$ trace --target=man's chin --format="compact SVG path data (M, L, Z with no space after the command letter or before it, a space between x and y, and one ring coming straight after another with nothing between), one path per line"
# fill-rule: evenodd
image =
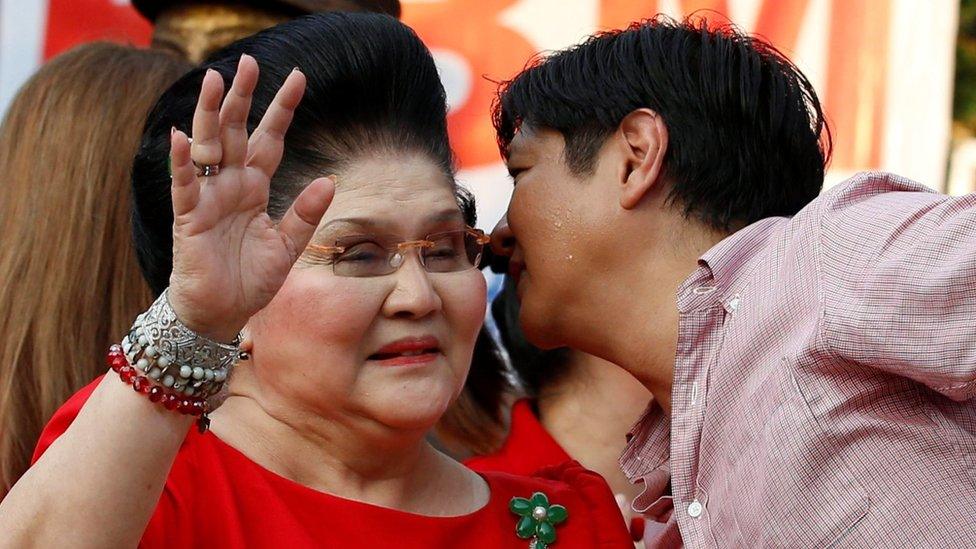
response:
M558 331L553 322L554 318L553 315L534 311L530 306L526 307L527 303L523 298L519 316L519 322L526 339L533 345L541 349L546 350L552 349L564 346L561 341Z

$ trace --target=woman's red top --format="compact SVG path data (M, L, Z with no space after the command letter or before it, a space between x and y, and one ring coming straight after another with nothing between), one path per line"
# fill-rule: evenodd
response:
M346 499L308 488L267 470L209 432L201 435L193 428L178 453L159 502L142 539L142 547L234 547L290 549L308 547L395 547L403 549L427 549L435 547L498 548L528 548L529 541L516 537L517 516L507 508L511 497L529 497L535 492L545 492L551 503L566 506L570 517L556 528L557 538L551 549L633 548L611 491L601 477L572 461L543 471L532 477L497 473L481 473L491 489L490 503L472 514L454 517L433 517L418 515ZM68 400L45 428L35 452L35 460L67 429L93 391L100 378Z

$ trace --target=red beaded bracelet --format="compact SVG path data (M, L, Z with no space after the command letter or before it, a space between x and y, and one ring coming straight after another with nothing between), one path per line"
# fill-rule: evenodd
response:
M206 431L209 426L208 410L206 402L200 398L174 394L166 391L163 386L155 384L147 376L137 375L137 370L129 362L121 346L115 343L110 347L107 357L107 364L114 372L118 373L122 381L131 385L136 392L147 396L152 403L161 403L167 410L173 410L185 415L198 416L198 427L201 433Z

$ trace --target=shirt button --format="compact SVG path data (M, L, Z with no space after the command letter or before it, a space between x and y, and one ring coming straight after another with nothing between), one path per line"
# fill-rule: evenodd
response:
M688 513L691 518L696 518L700 517L703 511L703 507L701 503L697 500L694 500L688 505L687 510Z

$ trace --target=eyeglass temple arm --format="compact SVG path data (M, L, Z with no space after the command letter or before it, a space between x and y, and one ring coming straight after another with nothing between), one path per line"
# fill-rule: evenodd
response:
M467 227L466 232L471 235L476 237L478 243L483 245L489 243L491 239L490 235L489 235L478 229Z

